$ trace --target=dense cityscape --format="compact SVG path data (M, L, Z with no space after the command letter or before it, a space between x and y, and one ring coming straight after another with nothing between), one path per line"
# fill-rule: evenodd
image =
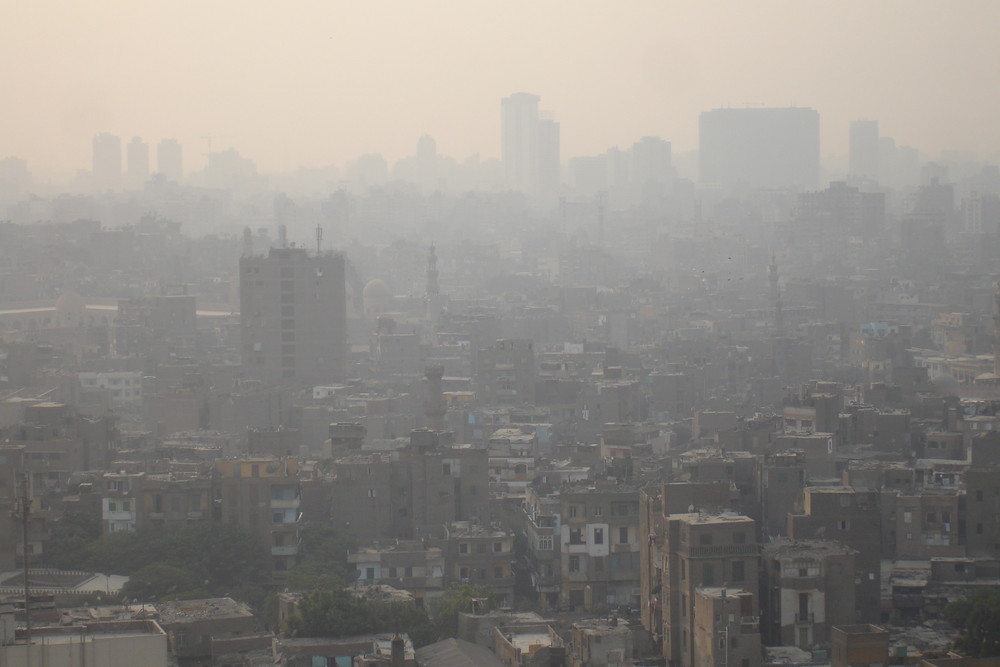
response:
M569 667L986 666L1000 661L1000 158L962 150L927 151L894 139L891 123L861 117L831 129L821 107L747 104L704 109L697 118L697 149L677 151L667 130L592 155L567 154L559 109L546 110L544 93L498 93L499 158L445 156L431 135L415 136L412 154L393 161L373 152L330 166L268 172L222 138L121 137L112 126L94 129L88 163L58 177L18 156L0 158L0 664L194 667L472 665ZM844 137L845 156L832 155L820 141L830 131Z

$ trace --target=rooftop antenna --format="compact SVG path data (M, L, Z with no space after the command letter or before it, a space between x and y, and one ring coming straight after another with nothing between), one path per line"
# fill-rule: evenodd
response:
M321 225L317 223L316 232L316 243L317 257L321 256L321 251L323 235L323 229Z

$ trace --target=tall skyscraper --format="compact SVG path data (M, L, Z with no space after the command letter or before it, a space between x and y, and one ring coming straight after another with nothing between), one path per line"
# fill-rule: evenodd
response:
M560 181L560 125L550 116L540 114L538 108L539 96L526 93L516 93L501 100L501 121L502 159L504 164L506 183L509 188L547 199L553 199L557 195Z
M699 151L700 181L705 184L727 187L760 188L793 187L804 189L815 189L819 183L820 151L819 114L811 108L792 107L788 108L750 108L716 109L701 113L699 121Z
M242 361L244 377L287 386L304 387L342 382L345 378L347 349L345 259L341 254L325 253L311 256L305 248L271 248L267 256L243 256L239 263Z
M150 160L149 155L149 145L139 137L133 137L127 146L126 153L126 184L129 189L141 189L149 177Z
M92 151L92 172L95 189L101 191L118 189L121 183L122 164L121 143L119 137L106 133L100 133L93 138Z
M852 181L877 181L879 177L879 162L880 142L878 121L872 120L860 120L851 122L849 138L849 175Z
M183 175L182 162L182 149L181 145L177 140L168 138L160 141L157 148L157 172L161 174L169 181L176 182L180 182Z

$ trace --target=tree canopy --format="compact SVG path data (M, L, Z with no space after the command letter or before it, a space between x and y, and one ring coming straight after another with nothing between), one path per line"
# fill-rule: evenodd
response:
M296 637L343 637L382 632L406 632L417 647L434 641L435 636L434 629L425 611L417 608L412 603L371 601L359 598L342 588L315 591L305 596L297 605L297 613L289 620L287 630Z
M967 597L949 603L944 610L944 618L963 631L955 643L955 648L972 657L980 658L991 657L1000 657L1000 589L979 590Z
M315 525L304 527L301 533L303 556L297 565L288 573L287 586L290 591L305 591L326 588L340 588L352 578L353 569L347 559L348 551L355 548L355 542L352 538L345 536L326 526Z
M135 532L118 532L101 537L87 548L85 561L90 568L97 571L130 575L130 580L122 590L126 596L150 601L211 596L232 596L258 607L263 600L270 575L270 555L256 537L235 525L203 522L190 525L178 531L168 532L149 529Z

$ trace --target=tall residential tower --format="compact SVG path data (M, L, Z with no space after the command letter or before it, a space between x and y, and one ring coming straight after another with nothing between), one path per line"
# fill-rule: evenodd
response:
M305 248L285 247L271 249L267 256L245 256L240 259L240 303L243 376L270 384L303 387L341 382L345 379L347 347L345 261L343 255L327 253L312 256Z

